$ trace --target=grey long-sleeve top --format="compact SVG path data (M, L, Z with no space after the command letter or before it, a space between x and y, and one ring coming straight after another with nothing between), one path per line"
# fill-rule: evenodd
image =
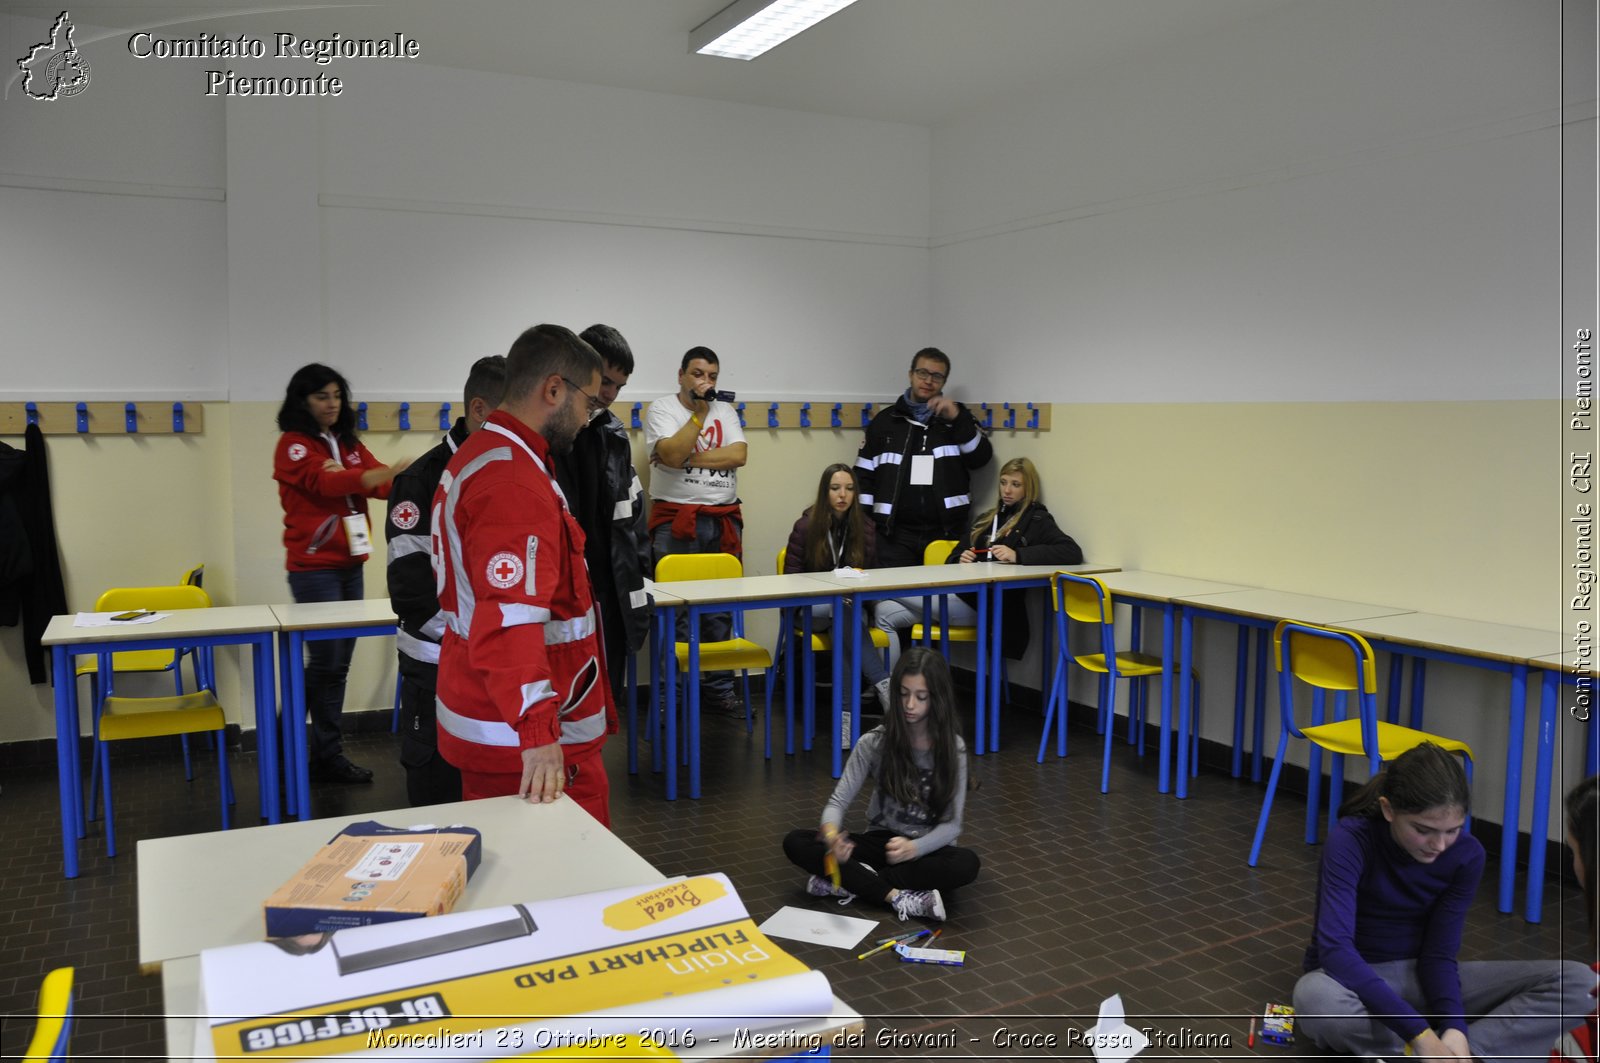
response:
M869 829L884 829L913 840L918 857L955 842L961 831L967 780L967 760L964 742L957 736L957 779L952 799L937 821L925 803L930 787L933 764L932 750L914 751L914 761L922 774L922 800L903 805L880 786L874 789L867 811ZM860 737L822 814L822 824L842 824L844 814L868 779L878 777L884 731L880 726Z

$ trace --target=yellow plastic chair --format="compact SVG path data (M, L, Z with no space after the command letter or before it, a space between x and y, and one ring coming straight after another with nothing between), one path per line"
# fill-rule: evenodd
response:
M1289 736L1311 741L1308 775L1306 844L1316 843L1321 777L1321 751L1327 749L1331 755L1328 818L1331 829L1341 802L1344 755L1366 756L1370 774L1379 771L1383 763L1425 742L1432 742L1449 752L1462 754L1469 786L1473 775L1473 753L1466 743L1383 721L1377 717L1376 655L1362 635L1283 619L1274 630L1274 663L1279 674L1281 723L1280 737L1248 862L1250 866L1257 866L1272 803L1285 761ZM1295 678L1312 687L1311 725L1300 728L1295 721L1293 690ZM1334 691L1334 721L1324 722L1326 692ZM1358 714L1345 719L1345 704L1349 693L1357 694Z
M115 856L115 847L108 745L113 741L216 731L223 830L230 826L229 804L234 800L227 759L226 716L217 700L209 646L194 648L198 691L161 697L118 697L114 692L115 669L102 678L103 695L99 717L95 725L96 756L101 779L108 855ZM210 607L210 597L198 586L185 585L165 587L118 588L107 591L99 600L100 611L126 611L145 609L161 612Z
M979 640L977 626L942 626L937 623L919 624L912 626L910 638L913 642L940 641L942 649L947 642L960 642L975 643ZM943 565L953 549L960 545L959 540L935 540L925 547L923 562L925 566Z
M1037 760L1043 762L1053 720L1057 731L1057 757L1066 755L1066 719L1068 704L1068 660L1098 676L1098 731L1104 733L1101 793L1108 792L1110 759L1114 733L1116 680L1123 679L1147 681L1164 673L1163 658L1138 651L1117 651L1114 624L1114 597L1101 580L1094 577L1059 571L1052 580L1052 604L1057 616L1058 655ZM1069 629L1072 622L1092 625L1099 653L1073 654L1069 648ZM1130 729L1142 722L1143 707L1148 701L1148 690L1130 693ZM1198 735L1199 698L1196 692L1194 734ZM1143 727L1137 727L1142 741Z
M69 1059L68 1046L72 1029L75 968L68 966L55 969L47 973L41 984L37 1006L37 1023L23 1059L29 1063L36 1061L63 1061Z
M194 652L191 648L125 651L112 654L112 671L118 673L131 674L169 671L173 673L175 694L184 694L182 659ZM88 676L90 681L90 700L92 717L97 721L101 710L102 694L99 681L99 664L97 656L87 656L75 669L75 676ZM96 758L91 765L91 776L86 813L89 820L94 820L94 804L99 784L98 776L99 764ZM201 587L205 568L203 563L186 570L178 585ZM181 737L186 780L193 780L193 771L187 734ZM106 596L102 595L95 607L97 612L123 611L118 607L104 604ZM203 684L196 661L190 663L196 669L195 684L197 688Z
M750 706L748 669L753 668L767 669L767 723L770 732L772 682L770 670L772 659L766 648L743 637L743 611L735 606L730 609L733 617L732 639L699 642L699 669L701 673L720 671L741 671L747 730L753 730L753 717ZM700 554L673 554L662 557L657 564L655 580L660 583L710 579L741 578L743 574L740 559L728 553L704 553ZM673 645L675 664L672 681L677 682L677 672L687 669L689 652L688 643L675 641ZM651 734L655 733L655 708L652 704Z
M776 661L786 677L786 754L794 754L794 717L792 695L793 666L785 667L782 662L787 659L789 650L802 636L803 629L797 620L798 610L782 610L780 614L780 626ZM810 653L805 661L802 682L804 689L804 723L803 748L810 751L815 723L815 653L832 652L832 632L815 632L811 634ZM884 654L887 664L888 633L876 627L868 627L872 647ZM776 558L776 573L785 575L787 546L778 551ZM770 729L767 744L767 758L771 756Z

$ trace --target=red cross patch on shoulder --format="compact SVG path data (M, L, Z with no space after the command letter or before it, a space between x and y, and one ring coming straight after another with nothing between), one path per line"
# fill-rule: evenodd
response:
M486 569L486 578L491 585L503 589L512 587L522 579L525 571L523 559L507 550L494 554L489 560Z
M298 443L291 443L287 450L287 454L290 460L298 462L306 457L308 452L306 447L302 444Z
M420 518L420 509L414 502L407 500L396 505L390 515L391 522L398 528L402 530L410 530L416 526Z

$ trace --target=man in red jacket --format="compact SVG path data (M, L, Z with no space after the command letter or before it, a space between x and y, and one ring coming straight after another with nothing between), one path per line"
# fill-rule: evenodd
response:
M545 324L526 330L507 355L505 398L480 429L467 438L450 461L433 498L432 549L440 606L448 622L440 650L437 711L440 754L461 770L463 799L515 794L537 802L551 802L564 792L609 826L609 787L600 754L606 735L616 731L616 716L601 649L597 611L584 562L584 536L553 477L552 454L564 451L597 408L601 361L595 351L566 328Z

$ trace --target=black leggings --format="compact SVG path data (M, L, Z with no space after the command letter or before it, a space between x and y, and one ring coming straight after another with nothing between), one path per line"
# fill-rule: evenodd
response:
M850 834L855 847L850 859L841 863L839 868L842 887L859 896L884 904L891 890L952 890L971 883L979 873L980 859L974 851L954 846L946 846L906 862L890 865L885 850L887 842L897 835L887 830L875 830L862 834ZM795 865L812 874L826 876L823 861L828 848L814 829L791 831L783 840L784 853Z

